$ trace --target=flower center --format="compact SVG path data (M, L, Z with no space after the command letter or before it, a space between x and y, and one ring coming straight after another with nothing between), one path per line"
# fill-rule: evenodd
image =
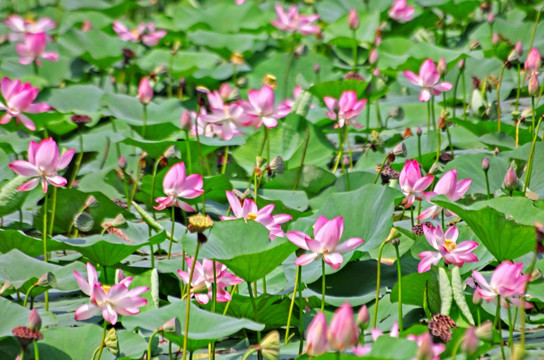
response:
M251 220L255 220L257 218L257 214L251 213L249 213L247 217L247 218Z
M445 245L444 245L447 250L450 251L454 250L457 246L457 245L454 241L450 239L446 239L445 241Z
M111 285L102 285L102 288L106 291L104 292L108 293L109 289L110 291Z

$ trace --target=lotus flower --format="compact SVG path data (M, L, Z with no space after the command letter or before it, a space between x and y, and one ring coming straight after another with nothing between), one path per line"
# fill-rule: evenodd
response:
M341 352L356 345L358 343L360 332L358 327L354 320L354 316L353 311L349 303L345 303L341 307L337 309L331 321L331 323L327 333L327 337L330 349L332 350Z
M56 27L56 23L51 19L47 17L44 17L37 20L36 21L23 18L22 16L15 14L11 14L8 18L4 20L4 24L8 27L14 32L9 35L9 41L18 41L24 39L24 34L31 33L33 34L38 33L44 33Z
M439 252L429 251L423 251L418 255L421 260L418 266L418 272L422 273L430 270L432 264L437 265L442 257L446 264L453 264L460 267L466 262L477 262L478 258L471 252L480 245L473 241L464 241L457 245L457 240L459 233L457 227L451 226L444 234L440 226L436 228L430 228L423 224L423 229L427 242L435 249Z
M422 64L419 70L418 76L411 71L404 71L404 75L409 82L417 86L422 87L419 97L419 101L425 102L430 101L431 95L438 95L442 92L451 90L454 86L448 82L439 82L440 76L433 61L431 59L427 59Z
M396 322L394 322L389 333L390 338L391 337L398 338L399 336L399 330L398 323ZM371 336L374 342L375 341L376 341L378 337L382 336L383 334L384 333L380 330L376 328L373 328L371 331Z
M213 260L203 259L202 263L196 260L193 277L191 284L191 295L194 295L197 301L202 304L207 304L213 295L212 290L212 285L214 282ZM217 285L216 290L216 302L226 302L231 300L231 295L225 289L227 286L241 284L243 280L227 272L227 267L221 263L215 262L216 266L215 277ZM178 274L184 283L188 284L190 275L189 273L178 269ZM189 256L186 260L189 269L191 268L194 260L195 259Z
M16 50L20 57L18 62L23 65L27 65L34 62L39 66L43 65L40 59L41 58L54 62L58 60L58 54L53 52L47 52L45 51L47 43L47 35L44 33L27 33L24 37L24 43L16 45Z
M229 140L238 135L242 134L238 129L239 126L244 126L248 125L247 120L243 118L244 112L243 108L238 104L226 104L224 103L220 93L216 90L207 94L211 112L210 114L204 112L199 115L199 120L201 117L204 122L214 125L214 133L224 140Z
M183 162L181 162L172 166L163 179L163 190L167 197L159 197L154 200L160 204L154 207L157 210L161 210L171 206L176 206L187 212L193 212L196 210L193 207L178 198L192 199L201 195L204 191L202 190L203 184L203 180L201 176L197 174L186 176L185 166Z
M321 312L314 316L314 318L310 324L307 331L306 336L306 348L305 352L310 356L316 356L322 354L326 352L328 348L327 335L327 322L324 314Z
M22 113L40 113L50 110L50 105L43 103L32 103L38 95L39 89L34 87L29 83L22 84L18 79L13 81L6 77L4 77L0 83L0 88L2 95L6 102L6 104L0 103L0 110L4 110L8 112L0 118L0 124L8 124L12 118L15 118L17 125L21 123L28 129L32 131L36 129L32 120Z
M278 108L274 110L275 97L274 92L270 86L265 85L259 90L254 89L249 91L248 96L249 101L242 101L240 104L245 112L244 115L245 123L253 125L257 128L264 124L268 128L273 128L277 126L277 119L287 116L290 111L278 106Z
M418 346L417 359L440 360L440 355L445 351L446 347L444 344L434 344L432 340L431 334L428 332L426 332L421 335L417 335L409 334L406 339L417 342Z
M316 21L320 16L315 14L307 16L299 14L298 9L296 5L292 5L287 13L286 13L281 5L276 5L277 20L272 21L271 24L280 30L285 31L296 31L303 35L316 34L320 32L319 26L311 24Z
M146 105L152 100L154 93L153 89L150 85L148 77L143 77L140 82L138 88L138 98L141 103L145 105Z
M464 179L457 182L457 169L447 171L436 184L434 190L423 194L423 196L428 202L433 197L437 195L444 195L451 201L456 201L462 197L468 190L471 183L471 179ZM437 205L433 205L422 212L417 218L419 220L425 219L429 217L435 218L442 212L442 208ZM444 216L455 216L455 214L444 208Z
M530 51L524 64L525 69L528 73L529 75L540 72L539 71L541 66L541 57L539 52L537 48L532 48Z
M141 42L147 46L153 46L157 45L160 39L164 37L168 33L164 30L156 30L154 23L141 23L137 28L133 30L129 30L124 24L118 21L113 21L113 29L119 36L123 41L134 42L134 43Z
M391 7L389 11L389 17L399 22L404 23L412 20L414 13L415 9L412 7L407 5L405 0L396 0Z
M39 144L33 141L30 142L27 155L29 161L17 160L9 164L10 169L19 175L34 178L17 187L19 191L28 191L34 189L41 180L43 192L46 193L48 188L48 183L56 187L60 187L66 184L67 180L63 177L59 176L57 172L67 167L75 153L75 149L66 150L59 158L59 151L56 142L51 138L42 140Z
M231 192L227 190L226 195L234 216L220 216L220 220L228 220L244 218L245 220L250 219L260 223L266 227L270 232L270 241L277 237L284 237L285 235L281 227L282 224L292 219L292 215L285 214L271 215L276 205L272 204L267 205L259 210L255 202L250 199L244 199L243 204L240 204L240 200Z
M335 270L339 269L343 261L343 256L339 253L347 252L353 250L362 244L365 240L358 238L349 238L339 245L338 244L342 236L343 230L343 217L338 217L328 221L324 216L320 216L314 225L314 240L301 231L292 231L287 233L288 239L296 245L305 250L311 251L310 253L304 254L298 257L295 262L296 265L306 265L315 260L321 258Z
M504 261L496 268L489 283L479 272L474 270L472 274L474 280L467 280L468 285L476 288L475 292L481 298L489 302L493 300L496 304L496 297L501 296L501 306L509 308L506 299L517 306L521 306L521 301L517 296L524 296L526 285L531 278L531 274L522 275L523 263L519 263L515 264L509 261ZM528 308L532 307L531 303L526 302L524 307Z
M338 120L338 124L334 128L340 127L341 129L345 124L349 125L351 124L357 128L362 128L363 126L352 120L356 119L364 108L367 102L367 99L358 100L355 91L344 91L338 100L327 96L323 99L329 111L325 114L332 120Z
M98 281L96 270L90 263L87 263L87 271L88 281L86 281L78 272L74 270L74 275L80 288L86 295L90 296L90 303L82 305L76 309L75 318L77 321L91 318L101 312L104 319L114 326L117 322L118 318L118 314L127 316L139 314L139 308L147 304L147 300L138 296L149 290L147 287L138 287L131 290L128 289L131 283L133 278L121 276L121 281L113 285L101 285Z
M399 184L402 191L406 197L402 202L405 206L405 208L411 207L416 197L422 197L423 191L429 187L434 180L434 176L432 175L421 176L420 164L415 160L410 160L405 163L399 177Z

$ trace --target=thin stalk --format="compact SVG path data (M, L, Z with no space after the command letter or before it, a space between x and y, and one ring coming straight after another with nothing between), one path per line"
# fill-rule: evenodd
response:
M413 206L411 206L410 209L411 221L411 225L413 229L414 226L414 219Z
M270 141L269 130L266 126L265 128L265 135L266 139L267 155L267 160L270 165L271 160L270 149Z
M377 174L374 179L373 184L376 184L384 167L386 162L389 157L389 154L386 154L382 163L379 169Z
M221 174L225 174L226 169L228 160L229 152L229 146L226 146L225 151L223 155L223 161L221 170Z
M370 129L370 111L371 103L368 103L366 107L366 128L367 130Z
M339 164L340 164L342 156L343 156L343 146L344 148L343 138L341 133L341 129L338 125L338 132L339 146L337 158L334 166L332 170L332 173L335 174ZM343 125L346 126L346 124Z
M27 301L29 297L29 295L32 289L38 285L34 284L27 290L27 291L25 295L25 298L23 302L23 307L26 307Z
M147 122L147 104L143 104L143 125L142 134L142 138L145 138L146 134Z
M495 322L498 326L498 330L500 338L500 344L502 359L504 360L506 359L504 349L504 344L502 336L502 332L500 314L500 307L501 309L500 301L501 299L500 294L497 298L497 302L496 315Z
M187 129L185 132L186 137L185 138L186 149L187 153L188 167L189 173L193 174L192 169L192 163L191 148L189 142L189 132Z
M325 272L325 262L323 257L321 258L322 272L322 291L321 308L321 312L324 312L325 300L326 281Z
M353 162L351 146L350 144L348 130L347 123L344 127L344 143L346 143L348 148L349 164L349 169L352 170L353 168Z
M84 154L83 149L83 137L80 131L78 131L79 138L79 142L80 150L78 154L78 157L76 158L75 167L69 182L67 186L69 188L71 188L77 176L82 160Z
M488 175L488 171L484 171L485 179L486 183L487 199L491 199L490 188Z
M200 241L197 241L195 252L190 272L188 284L187 288L186 305L186 315L184 332L183 351L182 359L185 360L187 359L187 349L189 329L189 321L191 298L191 286L195 268L196 262L198 258L198 254L200 247Z
M18 359L20 360L24 360L24 355L25 353L23 348L21 346L21 348L20 352L19 357Z
M152 341L156 334L159 333L159 330L155 330L151 335L148 342L147 353L147 358L145 359L151 359L151 354L152 356L151 349Z
M289 331L292 313L294 306L296 295L299 274L301 270L301 266L297 266L297 270L293 293L290 305L287 322L286 326L285 339L285 344L287 344L289 339Z
M55 217L56 204L57 194L57 187L53 187L53 193L51 211L51 215L49 225L49 236L52 236L54 223Z
M127 174L126 174L124 169L121 169L123 173L123 182L125 190L125 194L127 202L129 201L129 187L127 181ZM118 160L121 156L120 145L117 141L116 144L116 153ZM116 134L117 132L117 128L112 118L111 123L112 129Z
M525 193L529 186L530 180L531 178L532 168L534 157L535 144L537 139L538 135L539 128L542 121L542 117L541 117L538 122L535 134L534 134L529 157L527 169L526 178L523 191Z
M253 308L254 314L254 320L257 322L259 322L258 310L251 287L251 283L247 281L248 291L251 303ZM259 331L257 331L257 337L259 344L261 341L261 332Z
M519 100L521 88L521 65L522 64L518 63L517 68L517 83L516 96L515 107L515 111L518 111Z
M429 133L431 126L431 104L429 100L427 103L427 133Z
M353 62L352 71L354 74L357 70L357 66L358 54L357 55L358 49L358 45L356 35L356 30L354 30L352 31L353 37L352 56Z
M37 61L34 61L32 62L33 66L34 75L38 76L39 74L39 67L36 62Z
M306 128L306 136L304 144L303 151L299 167L293 188L293 190L296 190L302 173L305 158L309 142L310 134L309 128L307 126Z
M464 337L461 336L456 342L453 348L451 355L451 360L455 360L456 356L457 353L460 346L462 342Z
M376 328L377 322L378 305L379 299L380 284L381 274L381 259L384 245L388 242L387 241L383 241L379 248L377 263L377 278L376 295L374 311L373 318L373 323L372 328Z
M304 333L303 316L304 306L303 308L302 283L302 269L299 265L300 271L301 272L298 272L297 280L299 285L298 288L299 296L298 294L299 300L299 305L298 303L299 311L299 355L302 354L304 342Z
M107 326L107 322L105 319L103 325L103 330L101 340L99 347L99 350L97 355L96 360L100 360L102 353L103 349L105 346L104 342L106 335Z
M34 348L35 360L39 360L39 356L38 343L37 341L34 341Z
M453 91L453 95L452 114L452 118L455 118L456 112L456 98L458 85L462 74L462 69L459 69L459 72L454 83Z
M131 206L133 202L134 197L136 193L140 176L141 168L141 160L139 157L137 160L136 171L134 175L135 175L134 182L130 196L128 205Z
M531 134L533 136L535 135L535 115L536 117L535 109L535 105L534 96L531 96L531 101L532 117ZM538 131L536 132L537 134L538 132Z
M158 167L160 163L160 157L157 161L156 159L153 169L152 177L151 192L149 207L152 209L152 214L154 219L156 220L156 211L154 207L153 208L153 204L155 197L155 193L156 177L158 169Z
M175 206L172 206L171 213L171 220L172 224L171 226L170 241L167 256L167 260L170 260L171 256L171 251L174 240L175 220Z
M522 349L524 349L525 341L525 330L526 318L525 304L526 300L524 295L521 299L521 324L520 345ZM536 249L535 249L530 265L527 272L530 276L532 274L534 269L538 253ZM529 285L530 277L525 284L525 289L524 294L526 293Z
M217 296L217 280L216 267L216 263L217 262L213 261L213 273L212 294L212 298L211 313L215 313L216 302ZM212 360L216 359L215 358L215 341L212 341L210 345L209 352L210 352L209 357Z
M296 46L293 43L293 48L289 55L289 57L286 71L284 75L283 88L283 98L287 98L287 93L289 89L288 85L290 72L291 72L295 60L295 56L294 51Z
M394 245L396 253L397 261L398 283L398 307L399 317L398 321L399 331L402 332L403 330L403 325L402 304L402 276L400 260L399 245L394 242Z
M377 126L380 130L383 126L382 125L381 117L381 113L379 107L379 102L378 98L375 102L376 113L377 125Z
M441 137L440 130L439 126L436 124L435 113L434 104L435 98L433 94L431 97L431 110L433 126L435 127L437 136L437 149L436 160L434 161L438 162L439 160L441 148Z
M43 226L42 233L43 237L42 239L43 243L44 261L44 262L48 263L47 242L47 221L48 215L47 217L48 209L48 195L46 192L44 196L43 215ZM44 295L45 297L45 310L48 311L49 306L48 291L46 290Z
M496 100L497 102L497 131L500 132L501 130L501 116L500 95L500 88L502 83L503 73L504 75L505 64L503 64L501 68L501 69L496 90L497 96Z
M465 121L466 119L468 114L467 113L468 108L466 106L466 97L467 99L466 92L466 86L464 72L464 66L462 70L463 74L463 75L461 79L462 84L463 96L463 117Z
M229 300L227 303L223 312L223 315L226 315L229 307L232 300ZM237 286L239 285L234 285L230 293L231 297L231 299L233 295L237 289Z
M510 307L506 310L508 310L508 314L509 330L509 345L511 348L511 353L513 354L514 349L513 336L513 328L514 324L512 322L511 307Z
M417 136L417 145L418 155L418 159L421 164L422 160L421 143L421 134L418 133Z

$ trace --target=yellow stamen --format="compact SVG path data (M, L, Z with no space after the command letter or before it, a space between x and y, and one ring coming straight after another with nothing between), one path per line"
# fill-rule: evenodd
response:
M451 251L455 249L457 245L456 244L453 240L449 239L446 239L445 242L445 248L449 251Z
M106 291L104 292L108 293L109 289L110 291L111 285L102 285L102 288Z
M247 217L247 218L251 220L255 220L257 218L257 214L251 213L249 213Z

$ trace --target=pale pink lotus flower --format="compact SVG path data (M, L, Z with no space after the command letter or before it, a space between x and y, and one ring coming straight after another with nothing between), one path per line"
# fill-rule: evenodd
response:
M88 319L101 313L104 319L111 324L116 325L119 315L129 316L138 314L140 310L139 308L147 304L147 300L138 296L149 290L149 287L137 287L131 290L129 288L133 278L122 275L120 282L110 286L99 283L95 268L89 263L87 263L87 272L88 280L86 281L78 272L74 270L74 275L80 288L86 295L90 296L90 303L82 305L76 309L75 318L78 321Z
M47 35L44 33L28 33L24 35L24 43L16 45L16 50L20 57L18 62L23 65L27 65L33 62L35 62L38 66L42 66L41 58L46 60L55 62L58 61L58 54L54 52L49 52L45 51L47 44Z
M282 224L292 219L292 215L285 214L271 215L276 205L270 204L265 206L259 210L254 201L250 199L244 199L242 205L236 195L229 191L226 191L226 195L230 206L234 216L220 216L220 220L228 220L239 219L241 218L245 220L250 219L260 223L266 227L270 232L270 241L278 237L284 237L285 235L281 227Z
M360 21L359 16L356 10L355 9L351 9L348 16L348 24L351 30L355 30L359 27Z
M532 48L530 51L524 64L524 67L528 74L529 75L536 73L538 74L539 71L541 66L541 57L539 52L537 48Z
M438 95L442 92L452 90L453 86L450 82L439 82L440 76L432 59L426 59L422 64L419 70L418 76L411 71L404 71L403 73L407 80L411 83L422 88L418 99L423 102L429 101L432 95Z
M310 253L304 254L298 257L295 262L296 265L306 265L317 259L323 258L325 263L329 264L333 270L339 269L343 261L343 256L339 253L347 252L356 249L365 241L360 238L350 238L338 245L343 233L344 223L342 216L328 220L325 216L320 216L314 225L314 240L301 231L292 231L287 233L288 239L296 245L305 250L311 251Z
M354 314L351 306L349 303L345 303L335 311L329 329L328 327L327 337L330 350L342 352L347 349L354 347L359 342L360 331L354 320Z
M191 286L191 296L194 296L199 304L207 304L213 297L212 287L214 282L214 275L213 266L214 260L203 259L202 263L196 260ZM216 296L216 302L226 302L232 300L230 293L224 289L228 286L235 285L242 283L242 279L232 274L227 272L227 267L219 262L215 262ZM189 272L178 270L178 274L184 283L188 285L190 276ZM186 257L186 261L189 269L193 266L194 257Z
M296 85L293 90L293 98L286 98L283 102L279 104L277 108L277 112L285 113L287 115L291 112L292 108L293 107L296 100L300 95L302 93L303 89L300 85ZM314 109L315 105L311 104L309 109Z
M194 174L187 176L184 163L180 161L180 163L173 165L168 171L163 180L163 190L167 197L158 197L154 200L160 205L153 207L157 210L161 210L171 206L176 206L187 212L194 212L195 210L192 206L181 200L178 198L192 199L197 197L204 193L203 186L203 180L201 176L202 175Z
M194 126L193 121L189 112L190 111L185 110L182 114L180 118L180 121L181 129L185 131L190 131L193 127Z
M509 190L513 190L517 187L519 179L516 173L513 168L514 167L510 167L506 174L503 182L506 189Z
M280 30L298 32L303 35L316 34L320 32L319 26L311 24L319 19L319 15L315 14L307 16L300 14L296 5L291 5L287 13L284 10L282 6L278 4L275 7L277 16L277 20L272 21L271 24Z
M207 94L208 100L210 107L211 113L202 112L199 116L206 123L214 125L214 133L222 139L225 140L229 140L234 137L243 134L238 129L239 126L245 126L249 125L248 120L244 118L244 111L241 105L235 103L231 104L225 104L219 92L216 90Z
M249 91L248 96L249 101L241 101L240 104L244 110L243 121L246 124L255 126L256 129L263 125L268 128L272 128L276 127L278 123L277 119L282 118L288 115L291 110L287 111L281 106L274 110L275 98L273 89L269 85L265 85L259 90L254 89Z
M153 98L154 93L153 89L150 85L148 77L142 77L138 87L138 98L140 102L141 103L145 105L149 104L149 103Z
M4 24L13 31L8 37L10 41L18 41L24 39L24 34L33 33L31 34L39 33L43 33L48 31L56 27L56 23L51 19L47 17L44 17L37 20L26 19L21 16L16 14L11 14L8 18L4 20ZM52 40L49 37L48 40Z
M219 89L219 93L224 102L229 101L236 99L239 95L239 91L236 87L232 88L230 86L228 83L222 83Z
M474 287L480 298L484 299L489 303L490 301L497 302L496 297L501 296L501 306L509 309L508 301L519 307L521 306L521 301L520 296L525 296L525 291L526 285L531 278L531 274L522 275L523 267L523 263L519 263L515 264L509 261L504 261L495 269L489 282L478 271L474 270L472 274L472 279L467 279L467 285ZM532 304L525 302L525 308L532 308Z
M238 5L243 5L245 2L245 0L235 0L235 3Z
M369 325L370 321L370 315L368 311L367 305L363 305L360 309L357 316L357 323L360 327L364 329L365 328Z
M20 191L28 191L33 189L41 182L43 192L46 193L48 188L48 183L56 187L60 187L66 184L67 180L63 177L58 175L58 171L66 168L69 164L75 152L75 148L63 152L59 157L59 150L56 143L52 138L42 140L39 144L31 140L29 145L27 155L29 161L17 160L9 164L10 169L19 175L33 178L17 188Z
M51 107L45 103L32 103L38 95L39 89L34 87L29 83L21 83L20 80L12 80L5 76L0 83L0 89L3 97L6 103L4 104L0 101L0 110L4 110L8 112L0 118L0 124L6 124L10 122L12 118L15 118L17 125L21 123L28 129L32 131L36 129L32 120L22 113L40 113L48 111Z
M307 330L306 337L306 347L305 351L310 357L320 355L324 353L328 350L327 331L327 322L325 316L322 312L319 312L313 319L309 326Z
M406 0L395 0L390 9L388 13L389 17L399 22L404 23L412 20L415 12L415 8L407 5Z
M341 128L345 125L352 125L357 128L361 128L364 126L354 120L360 115L360 113L364 108L367 102L367 99L358 100L355 91L344 91L338 100L334 98L326 96L323 99L328 110L326 114L331 120L336 120L339 122L335 126L335 128Z
M147 46L153 46L157 45L160 39L164 37L168 32L164 30L157 30L154 24L150 22L148 23L140 23L136 29L130 30L122 23L118 21L113 21L113 29L120 37L124 41L132 42L136 43L141 42Z
M478 258L471 252L480 245L474 241L464 241L457 245L457 241L459 233L458 229L454 226L449 227L445 234L439 225L437 228L429 227L423 224L423 229L425 237L430 246L439 251L423 251L418 256L421 260L418 266L418 272L422 273L430 270L431 265L437 265L439 261L443 258L446 264L452 264L461 267L466 262L477 262Z
M431 185L434 179L434 175L421 176L420 164L415 160L410 160L405 163L399 177L399 183L401 190L406 197L402 202L405 206L405 208L411 207L415 199L423 197L423 192Z
M472 180L470 179L464 179L457 182L457 168L446 172L436 184L433 191L423 193L423 196L427 201L431 202L431 198L437 195L444 195L451 201L458 201L468 190ZM425 219L430 217L435 218L441 213L443 209L437 205L433 205L425 210L416 218L419 220ZM455 216L454 213L444 208L444 217Z
M420 335L409 334L406 338L409 340L417 342L418 346L417 359L436 360L440 360L440 355L445 351L446 347L444 344L435 344L433 343L431 334L428 331Z
M181 120L185 121L185 124L189 124L187 117L187 114L190 118L190 128L189 135L193 137L197 137L197 132L199 136L204 136L212 138L215 136L222 137L223 132L220 124L209 123L204 120L202 115L207 115L206 109L202 108L200 114L197 119L197 113L194 111L185 111L183 115Z

